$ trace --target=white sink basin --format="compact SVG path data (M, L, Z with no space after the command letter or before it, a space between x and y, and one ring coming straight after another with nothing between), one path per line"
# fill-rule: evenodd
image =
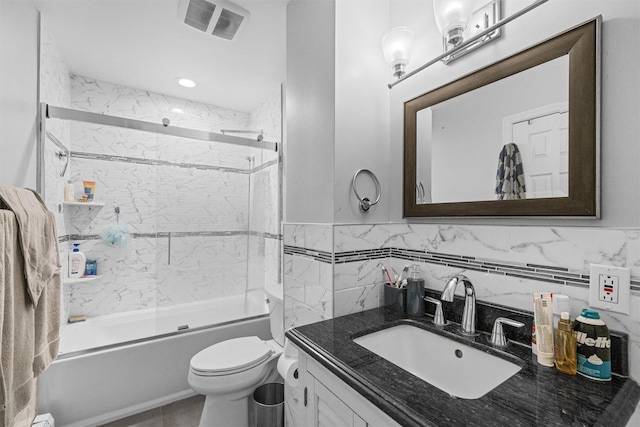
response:
M417 327L405 324L396 326L355 338L354 342L443 391L457 397L465 399L478 399L521 370L521 366L469 346Z

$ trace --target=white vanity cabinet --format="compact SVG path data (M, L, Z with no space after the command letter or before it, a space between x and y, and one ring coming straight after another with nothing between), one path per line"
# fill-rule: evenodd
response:
M299 415L298 420L303 427L364 427L370 426L391 427L400 427L400 425L350 387L304 352L300 351L298 368L299 380L298 395Z

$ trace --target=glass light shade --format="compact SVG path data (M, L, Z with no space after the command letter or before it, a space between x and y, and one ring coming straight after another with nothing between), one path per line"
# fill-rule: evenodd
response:
M413 37L413 32L406 27L397 27L386 32L382 40L382 47L386 62L393 68L394 76L398 78L404 75L404 69L409 60Z
M447 41L448 45L456 46L464 40L462 34L466 28L470 19L472 11L472 0L434 0L433 4L436 23L440 32Z

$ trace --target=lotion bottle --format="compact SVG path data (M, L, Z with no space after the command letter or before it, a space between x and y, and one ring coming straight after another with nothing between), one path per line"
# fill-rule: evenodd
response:
M555 364L558 371L571 375L576 375L577 371L577 341L571 325L569 312L564 311L561 314L555 338Z
M73 252L69 253L68 272L69 278L79 278L83 276L85 270L86 258L84 254L80 252L78 243L74 243Z
M424 285L424 279L419 278L418 265L412 265L412 271L411 276L407 280L406 311L408 315L415 316L420 316L424 315L424 298L425 294Z

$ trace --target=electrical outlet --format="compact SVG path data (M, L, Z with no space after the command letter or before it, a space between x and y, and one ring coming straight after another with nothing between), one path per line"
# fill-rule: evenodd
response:
M598 281L599 279L598 290L598 301L609 302L614 304L618 304L619 300L619 278L617 275L607 274L599 274Z
M589 305L594 308L599 308L622 313L629 314L630 284L630 270L627 268L591 264L590 269L590 300Z

